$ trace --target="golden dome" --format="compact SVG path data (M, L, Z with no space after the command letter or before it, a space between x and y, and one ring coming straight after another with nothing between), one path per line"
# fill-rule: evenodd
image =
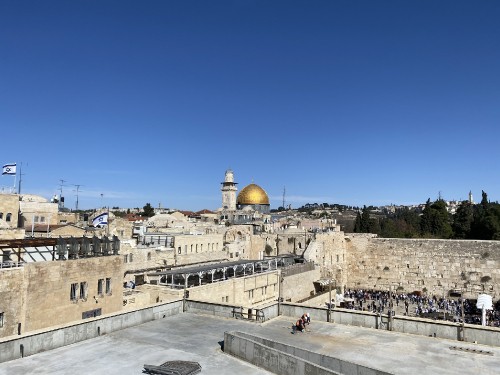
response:
M252 183L252 184L248 185L241 190L237 197L237 204L244 205L269 205L269 199L267 193L261 187L257 185Z

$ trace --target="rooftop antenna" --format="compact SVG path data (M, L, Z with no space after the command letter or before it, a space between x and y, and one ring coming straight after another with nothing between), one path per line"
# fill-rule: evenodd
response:
M18 191L19 196L21 193L22 180L22 176L26 174L23 174L22 172L22 162L20 163L19 174Z
M85 185L77 184L72 185L76 187L76 211L78 211L79 199L79 188Z
M63 189L64 183L68 181L61 179L60 180L60 186L59 190L60 190L59 208L64 208L64 204Z

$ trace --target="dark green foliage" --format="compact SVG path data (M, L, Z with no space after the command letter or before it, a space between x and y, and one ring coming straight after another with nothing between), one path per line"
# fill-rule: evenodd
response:
M446 239L452 237L453 233L451 225L451 218L447 211L447 206L445 200L439 199L430 205L430 200L428 200L422 214L421 221L421 235L426 238L441 238Z
M500 206L497 202L493 203L488 202L487 194L483 191L482 194L482 199L480 203L474 207L473 214L473 218L468 238L474 239L491 240L500 240Z
M364 233L369 233L370 231L370 210L365 206L364 205L361 215L361 232Z
M394 214L380 221L380 236L388 238L416 238L420 236L420 216L416 211L405 208L398 211Z
M358 211L355 221L354 228L354 233L361 233L361 215Z
M473 205L468 201L463 201L458 208L454 216L453 225L454 238L461 239L465 239L469 237L474 216Z
M370 211L375 211L376 207L364 205L361 211L358 207L352 207L336 204L329 204L330 208L337 209L340 213L350 209L357 211L355 222L347 220L343 223L340 217L337 222L342 225L346 232L352 231L356 233L372 233L387 238L439 238L446 239L450 238L463 239L500 240L500 204L496 202L489 202L487 194L483 190L481 202L475 205L468 201L462 201L454 215L448 214L446 202L440 198L434 202L428 199L423 210L405 208L394 211L386 210L383 217L375 212L370 216ZM319 204L315 203L303 205L298 211L307 214L311 214L313 209L321 207L328 207L328 203ZM323 212L320 216L325 217L327 213Z
M154 215L154 209L151 205L150 203L145 203L147 204L143 207L143 211L142 216L149 217L155 216Z

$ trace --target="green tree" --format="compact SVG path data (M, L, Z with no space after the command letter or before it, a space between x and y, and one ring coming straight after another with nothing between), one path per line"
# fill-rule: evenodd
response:
M357 213L354 225L354 233L361 233L361 215L359 211Z
M361 215L361 232L364 233L369 233L370 231L370 213L369 209L365 206L363 206L363 209Z
M142 215L146 217L150 217L154 216L154 209L151 205L150 203L145 203L147 204L143 207L143 211Z
M470 238L471 234L471 229L474 218L474 212L473 205L468 201L463 201L458 207L453 219L453 237L459 239L463 239Z
M471 227L471 238L486 240L496 240L500 239L500 205L497 203L492 203L488 202L487 194L482 190L482 199L480 203L474 207L473 221Z
M434 238L451 238L453 233L450 221L450 215L448 214L446 202L442 199L439 199L430 205L430 200L428 200L424 209L421 220L421 226L422 236Z

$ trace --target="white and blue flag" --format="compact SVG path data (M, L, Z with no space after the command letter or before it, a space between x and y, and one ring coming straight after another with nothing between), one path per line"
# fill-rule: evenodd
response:
M94 218L92 221L93 226L96 227L101 227L108 224L108 218L109 214L106 212L104 213L102 213Z
M3 166L3 170L2 175L16 175L16 163L12 163L10 164L6 164Z

